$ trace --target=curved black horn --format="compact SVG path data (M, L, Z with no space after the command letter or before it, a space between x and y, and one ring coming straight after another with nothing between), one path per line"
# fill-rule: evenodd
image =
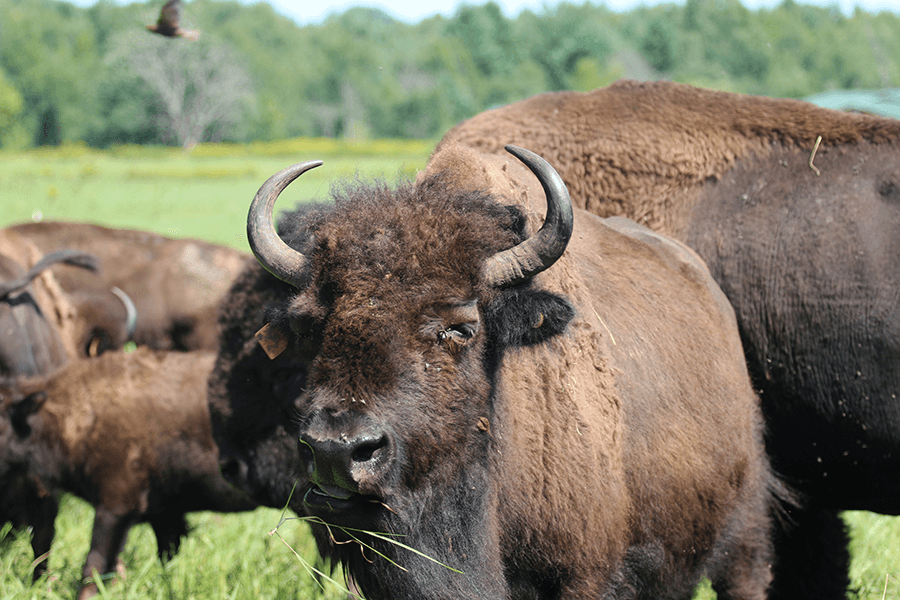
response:
M274 204L281 192L292 182L305 172L321 165L323 161L309 161L304 163L296 164L283 170L269 178L259 189L251 204L248 215L247 228L248 242L253 253L262 266L275 277L292 285L297 286L301 284L308 260L303 254L289 247L278 235L272 222Z
M547 199L547 212L543 226L535 235L514 247L497 253L485 262L483 276L486 283L495 287L506 287L528 279L553 265L562 255L565 250L573 232L573 212L568 191L561 177L550 164L534 152L508 144L505 149L521 161L533 172L540 182Z

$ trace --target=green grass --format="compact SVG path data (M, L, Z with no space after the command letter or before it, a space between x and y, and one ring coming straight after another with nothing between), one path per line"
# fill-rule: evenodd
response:
M164 566L157 560L154 534L148 525L139 525L132 529L122 557L126 567L126 579L109 587L100 597L125 600L226 599L342 599L347 596L335 585L323 580L321 586L303 567L286 542L307 562L327 572L318 559L307 524L294 520L286 523L278 530L283 540L269 533L278 525L281 512L273 509L258 509L250 513L229 514L197 513L188 516L192 532L184 539L179 553ZM9 600L72 598L78 586L81 568L89 546L93 510L86 502L65 495L57 522L57 536L52 547L49 571L34 584L30 585L31 555L28 535L20 533L0 546L0 599ZM334 578L343 581L339 573Z
M247 209L257 189L272 174L294 163L321 158L325 164L303 175L285 191L277 209L292 208L298 201L327 200L332 182L358 174L364 178L381 177L391 181L413 177L425 164L432 145L417 141L407 143L386 141L342 145L330 140L293 140L266 145L234 146L199 145L188 154L176 149L124 147L102 153L79 146L17 154L0 154L0 226L40 218L45 219L87 221L109 226L147 229L175 237L194 237L247 250L245 231Z
M27 220L38 210L43 218L88 221L110 226L148 229L176 237L194 237L246 249L245 220L250 201L266 177L291 164L313 159L324 159L325 164L299 178L285 193L278 207L289 208L301 200L326 200L332 181L359 173L362 177L409 178L425 165L432 144L420 142L341 143L330 140L291 140L269 144L196 146L190 153L164 148L126 147L100 152L77 146L18 154L0 154L0 227ZM189 517L194 532L184 540L181 552L163 568L156 559L154 535L147 525L133 529L123 556L128 573L126 580L104 593L104 597L131 599L333 599L347 596L327 581L323 591L284 542L268 533L279 524L280 510L259 509L251 513L224 515L200 512ZM29 582L32 557L27 534L14 535L0 546L0 600L72 598L88 547L93 510L77 498L64 499L48 574L32 587ZM853 511L845 516L853 535L852 580L861 600L900 599L900 519ZM316 564L314 547L306 524L289 520L278 531L306 562ZM698 591L697 599L715 597L707 585Z

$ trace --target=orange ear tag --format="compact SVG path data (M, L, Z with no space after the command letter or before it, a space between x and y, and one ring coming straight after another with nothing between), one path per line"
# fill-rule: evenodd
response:
M267 355L272 360L279 356L287 347L288 343L288 336L280 329L276 327L272 327L267 322L254 336Z

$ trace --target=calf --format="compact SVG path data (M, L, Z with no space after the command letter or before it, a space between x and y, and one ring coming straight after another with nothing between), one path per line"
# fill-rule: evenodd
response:
M177 552L181 537L187 533L186 512L208 510L227 512L250 510L256 505L224 481L218 471L218 452L212 438L206 399L206 381L215 357L208 353L169 353L140 349L133 353L108 353L96 359L73 362L51 376L10 383L3 387L0 409L0 465L20 478L26 477L49 490L69 491L91 503L96 509L90 548L83 570L84 584L78 598L91 597L97 590L90 577L114 572L129 529L138 522L149 522L154 531L161 561Z

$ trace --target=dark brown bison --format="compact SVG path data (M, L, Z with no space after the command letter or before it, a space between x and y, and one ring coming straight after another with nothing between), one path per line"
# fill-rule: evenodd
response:
M31 529L31 545L35 559L32 575L35 581L48 569L49 553L55 532L54 524L59 508L57 493L45 488L21 466L8 463L3 456L4 451L0 448L0 526L9 522L13 528L23 531ZM0 434L0 442L5 443L2 432ZM0 433L4 425L0 424Z
M780 557L772 598L843 599L848 585L847 537L838 511L852 508L900 515L900 479L888 475L900 471L900 247L900 121L821 109L805 102L721 93L673 83L620 83L588 93L550 93L486 112L450 130L438 148L456 143L494 153L506 141L532 148L557 167L571 192L574 204L602 216L623 215L683 241L699 253L734 307L751 375L761 394L768 450L775 469L805 494L804 510L793 510L777 551Z
M72 359L98 355L110 349L120 348L130 338L128 298L109 290L82 291L75 294L66 294L47 269L56 265L67 265L74 270L82 270L89 273L98 270L97 258L87 253L66 249L53 250L36 261L41 252L26 240L8 231L1 231L0 236L0 377L32 376L50 373ZM0 524L10 522L17 528L32 527L32 547L36 557L44 556L49 550L53 535L53 522L58 509L56 496L19 469L0 465ZM45 572L47 561L37 560L34 571L35 579Z
M169 353L140 348L135 353L113 352L91 360L73 361L52 376L12 382L0 390L0 478L5 470L19 481L31 480L50 492L67 491L83 498L96 508L90 547L83 569L84 585L78 597L90 597L97 589L87 578L115 572L119 553L133 524L148 521L156 535L159 555L162 560L177 552L181 537L187 533L186 512L209 510L224 512L250 510L256 506L218 474L218 452L211 435L205 385L215 357L212 353Z
M64 290L72 294L119 288L132 298L136 306L137 318L134 340L137 344L164 350L215 350L217 346L216 306L248 259L247 253L195 239L174 239L147 231L109 228L92 224L65 222L40 222L14 225L6 230L30 241L45 253L65 247L89 252L100 259L101 271L95 276L67 268L55 268L54 273Z
M342 563L352 582L369 598L689 598L700 577L708 576L721 598L765 599L770 577L769 531L777 483L764 456L758 403L749 382L732 311L697 256L680 244L631 224L611 223L579 210L573 214L564 184L546 162L526 150L508 147L529 169L508 158L451 147L435 155L416 184L359 186L337 193L335 205L286 214L277 235L270 222L276 195L315 162L289 168L264 183L251 208L247 227L251 247L261 263L239 280L223 310L223 345L209 384L216 440L263 471L278 467L279 454L251 453L254 438L277 446L287 437L299 438L299 466L283 463L281 490L297 481L295 509L326 524L312 526L321 552ZM390 537L430 558L393 545ZM549 208L541 226L544 194Z
M94 356L111 349L120 348L130 337L128 297L112 290L86 290L71 294L62 290L48 268L65 268L88 277L98 270L98 259L91 254L76 250L61 248L43 252L26 239L4 229L0 234L0 375L35 375L48 373L72 358Z

